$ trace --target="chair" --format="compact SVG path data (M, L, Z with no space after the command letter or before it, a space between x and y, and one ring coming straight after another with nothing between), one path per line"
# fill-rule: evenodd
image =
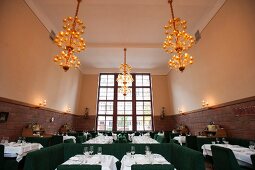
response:
M4 158L4 145L1 145L0 143L0 170L18 170L18 163L15 159L11 158L10 159L8 158Z
M195 136L186 136L186 145L187 147L192 149L197 150L197 137Z
M86 142L86 136L77 136L76 139L76 143L82 143Z
M131 170L174 170L174 166L170 164L148 164L140 165L136 164L131 166Z
M53 146L51 145L56 145L62 143L63 143L63 136L62 136L55 135L51 137L50 145Z
M253 169L255 170L255 154L253 155L251 155L252 165L253 163Z
M101 165L59 165L57 168L57 170L101 170Z
M228 148L221 147L213 145L211 147L213 160L214 164L214 170L242 170L242 169L239 165L234 155L232 150Z
M74 143L73 139L67 139L63 141L65 142L63 143Z

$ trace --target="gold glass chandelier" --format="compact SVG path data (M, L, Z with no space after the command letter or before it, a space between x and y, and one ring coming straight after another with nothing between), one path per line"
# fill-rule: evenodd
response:
M167 0L170 5L171 12L172 18L167 22L169 23L165 26L165 30L166 38L163 44L163 49L169 54L173 54L172 58L169 60L168 64L171 69L178 69L182 72L185 68L188 65L193 63L193 57L189 55L186 51L192 47L194 43L194 38L185 31L187 27L186 24L188 23L184 20L179 19L181 18L176 18L174 17L173 6L172 7L173 0Z
M75 53L78 53L84 50L85 50L86 47L85 40L80 36L84 33L85 27L83 23L78 17L78 13L81 0L77 0L78 3L74 17L68 17L63 20L64 26L63 24L64 31L59 32L54 41L55 41L56 45L62 49L61 53L57 55L54 57L54 61L66 71L70 68L72 67L77 68L80 66L80 62L77 56L75 56Z
M118 76L117 81L118 83L121 87L120 91L125 97L129 92L130 94L131 90L128 86L128 84L130 84L134 81L131 74L130 73L130 72L132 68L130 65L126 64L126 51L127 51L125 47L124 50L124 63L120 65L120 69L121 73Z

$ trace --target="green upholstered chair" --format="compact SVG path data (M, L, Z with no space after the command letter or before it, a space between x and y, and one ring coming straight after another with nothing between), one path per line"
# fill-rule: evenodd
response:
M74 143L73 139L67 139L63 141L65 142L63 143Z
M101 170L101 165L59 165L57 168L57 170Z
M211 144L213 140L214 142L216 139L216 138L202 137L197 137L197 147L198 151L203 152L202 148L201 147L205 144Z
M164 135L157 135L157 136L156 140L160 143L165 143L166 141L166 139Z
M171 143L172 145L171 158L170 162L174 165L176 169L181 170L205 170L205 168L204 157L202 153L192 149L188 148L184 146L181 146L177 144L173 143Z
M44 151L46 149L40 149L42 150L38 150L33 152L28 153L26 157L24 168L24 170L50 170L50 166L49 153Z
M214 170L242 170L242 169L239 165L234 155L232 150L231 149L218 146L212 145L211 147L212 153Z
M174 139L173 138L180 135L180 133L174 133L170 132L169 135L170 139Z
M4 158L4 145L1 145L0 143L0 170L18 170L18 162L14 159L16 158Z
M192 149L197 150L197 137L195 136L186 136L186 145L187 147Z
M253 155L251 155L252 165L253 163L253 169L255 170L255 154Z
M76 143L82 143L86 142L86 136L77 136L76 139Z
M63 143L63 136L57 135L55 135L51 137L50 145L53 146L51 145L55 145Z
M131 168L131 170L174 170L174 166L169 164L149 164L139 165L135 164L137 165L132 165Z
M0 168L1 170L4 169L4 145L1 145L0 143Z

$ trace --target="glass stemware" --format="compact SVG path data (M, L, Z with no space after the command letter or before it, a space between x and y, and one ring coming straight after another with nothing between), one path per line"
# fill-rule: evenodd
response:
M135 146L131 146L131 153L133 158L134 158L135 150Z
M250 141L249 144L249 149L254 150L255 148L255 142L254 141Z
M98 147L97 155L98 153L98 155L102 155L102 147Z
M90 146L89 151L90 155L92 155L94 151L94 147L92 146Z
M150 153L150 147L149 146L145 146L145 153L147 156L149 151Z

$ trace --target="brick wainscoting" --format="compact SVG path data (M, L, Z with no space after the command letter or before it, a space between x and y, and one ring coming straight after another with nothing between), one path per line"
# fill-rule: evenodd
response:
M0 124L0 138L4 136L9 137L12 141L17 139L21 135L22 131L22 128L26 126L31 123L39 123L44 128L46 133L48 134L52 134L56 133L63 124L67 123L71 125L73 125L73 115L61 113L60 112L48 109L40 109L28 104L23 103L1 98L0 101L0 112L9 112L9 116L7 122L1 123ZM50 118L54 117L54 122L50 122Z
M225 128L229 137L233 137L247 139L255 139L255 97L247 98L218 105L211 108L203 109L184 114L184 115L173 115L174 120L174 124L178 125L179 124L183 124L187 125L192 134L196 135L201 131L212 121L224 128Z

